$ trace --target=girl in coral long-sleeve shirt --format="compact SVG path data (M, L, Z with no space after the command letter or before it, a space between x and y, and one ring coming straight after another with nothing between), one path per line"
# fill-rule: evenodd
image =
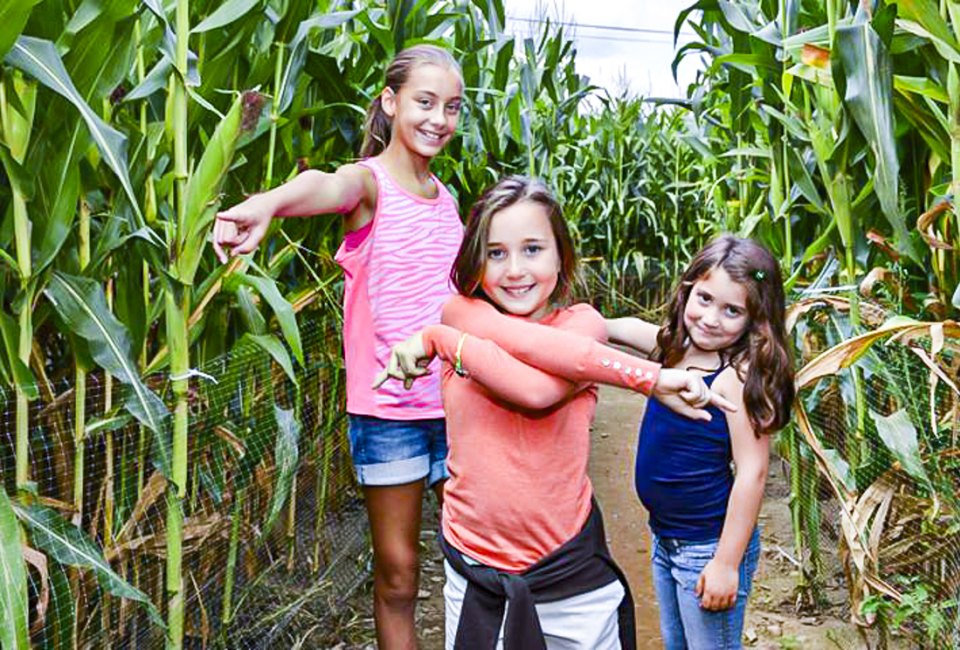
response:
M447 648L493 647L499 639L506 648L633 648L632 613L627 587L607 550L587 471L589 432L597 397L594 381L613 384L656 395L668 406L693 417L710 418L701 408L711 402L729 408L692 373L668 368L605 347L605 320L588 304L558 307L569 295L576 269L574 248L557 201L541 182L511 176L488 190L472 210L452 277L460 293L445 306L441 325L431 326L394 348L389 365L378 381L393 377L409 383L426 372L422 364L437 355L443 360L442 391L447 422L450 478L444 489L442 528L447 578L445 589Z

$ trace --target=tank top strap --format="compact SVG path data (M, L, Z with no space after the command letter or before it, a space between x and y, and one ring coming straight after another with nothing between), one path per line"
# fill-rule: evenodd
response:
M722 360L719 367L711 372L703 376L704 381L708 387L711 386L715 379L725 370L730 367L730 363Z
M443 183L431 172L430 177L437 191L437 196L430 198L415 194L404 188L394 179L383 165L374 157L361 160L355 163L370 170L374 175L379 190L387 192L391 195L405 195L421 203L436 204L446 199L453 201L453 197Z
M378 186L379 187L383 187L384 183L391 183L391 178L379 161L371 157L358 161L357 164L368 169L373 173Z

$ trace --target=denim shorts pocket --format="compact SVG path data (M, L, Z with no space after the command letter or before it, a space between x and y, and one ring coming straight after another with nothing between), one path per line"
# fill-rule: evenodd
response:
M686 544L680 547L678 554L678 561L693 567L698 565L701 570L715 556L718 544L717 542L708 543Z
M672 552L672 563L674 567L674 578L688 591L693 592L701 573L708 563L712 560L716 552L717 542L709 543L681 544Z

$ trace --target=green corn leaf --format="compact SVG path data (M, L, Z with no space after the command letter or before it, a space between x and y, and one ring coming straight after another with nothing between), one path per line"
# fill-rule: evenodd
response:
M84 0L78 8L73 13L64 29L64 33L71 36L75 35L104 13L105 8L102 2L95 0Z
M826 207L823 202L818 190L807 168L794 146L787 149L787 162L790 175L801 194L821 213L826 214Z
M47 297L73 332L88 342L93 359L109 373L128 386L130 390L124 405L134 417L157 434L163 434L168 411L162 401L142 383L133 360L132 348L126 327L111 313L101 286L91 279L54 272L45 291Z
M719 10L719 5L718 0L700 0L681 10L678 14L674 24L674 45L677 42L680 32L692 12L699 11Z
M126 77L133 65L136 52L136 43L133 37L134 17L137 12L138 0L112 0L108 3L98 0L86 0L85 5L94 5L99 15L88 25L69 38L69 50L62 53L64 66L74 85L86 102L90 103L110 94ZM57 45L62 45L68 38L62 34Z
M839 478L847 490L851 493L856 493L856 481L854 476L850 469L849 465L841 453L834 449L823 449L823 455L833 471L835 476Z
M213 12L191 30L191 33L200 33L223 27L241 18L248 13L255 7L260 4L260 0L228 0L222 4Z
M845 102L857 125L869 144L874 158L874 172L875 190L884 214L897 234L897 239L905 244L910 240L898 201L899 167L894 130L892 92L893 81L891 56L869 23L861 23L838 29L836 35L838 56L846 77Z
M292 487L299 461L299 453L298 449L301 427L293 409L284 409L274 404L274 411L277 428L277 436L275 446L275 461L277 478L270 504L269 513L262 533L266 535L272 527L286 502Z
M34 77L45 86L68 100L77 108L86 124L93 139L107 164L117 176L138 218L138 226L143 227L145 223L131 183L128 171L125 136L105 123L90 107L79 93L67 72L53 42L26 36L21 36L7 55L5 60L9 64L20 69Z
M139 2L138 0L114 0L107 2L103 0L84 0L80 7L75 11L64 30L66 34L73 35L78 33L96 20L110 24L122 20L131 16Z
M905 93L912 93L919 94L945 104L949 104L949 96L945 88L938 83L933 79L926 77L917 77L898 75L894 75L894 88L899 91Z
M115 596L140 603L144 606L152 622L161 628L167 629L159 613L147 595L127 582L115 572L103 556L101 549L79 529L67 521L53 509L38 505L23 506L19 505L15 507L18 515L28 528L34 545L56 561L64 565L93 570L101 587Z
M259 293L268 303L278 320L282 332L287 343L290 347L295 359L302 365L304 364L303 352L299 328L292 305L283 297L275 281L268 277L255 277L244 274L235 274L236 281L251 287Z
M44 630L44 636L39 646L43 650L63 650L72 647L73 622L75 617L74 597L71 590L69 579L65 570L58 562L48 562L48 569L51 588L50 608L48 612L49 623Z
M730 26L739 31L748 34L752 33L758 29L757 20L757 9L745 3L739 3L728 0L718 0L718 4L720 9Z
M897 0L898 25L910 32L929 38L939 53L949 60L960 61L960 46L954 37L950 26L940 14L939 3L934 0Z
M12 189L22 196L25 201L29 202L33 197L35 185L27 170L14 158L7 146L0 142L0 161L7 174Z
M90 438L105 432L114 431L118 430L128 425L131 421L130 415L115 415L87 421L85 428L85 437Z
M942 160L950 160L951 155L950 150L949 124L944 114L932 100L918 101L917 96L901 95L895 97L894 103L900 116L905 118L937 156Z
M2 338L2 348L9 363L10 372L15 382L27 397L30 402L39 398L39 390L32 372L19 357L18 351L19 331L19 325L11 316L4 312L0 312L0 338Z
M8 496L4 490L0 487L0 619L3 623L0 627L0 647L4 650L29 650L27 575L21 546L20 527Z
M19 270L17 262L11 255L4 250L0 249L0 262L4 262L19 280Z
M281 77L280 86L274 91L274 97L279 97L279 103L277 113L282 114L291 105L299 76L303 68L307 53L308 45L308 37L314 29L331 29L341 25L358 14L359 10L326 13L301 22L293 39L289 45L290 55ZM366 17L366 12L362 12L361 17Z
M886 447L900 463L905 472L922 483L926 487L932 490L932 485L923 465L919 450L917 432L906 411L902 409L889 416L884 416L871 410L870 414L876 425L877 432Z
M34 5L38 4L41 0L17 0L1 3L0 8L0 60L4 57L16 41L27 22Z
M955 63L960 63L960 52L957 51L955 45L944 41L933 34L919 24L909 20L899 20L897 24L906 32L915 36L929 41L932 43L938 54L948 61Z
M256 301L253 296L253 291L247 286L237 286L234 291L237 299L238 311L246 329L251 333L257 335L266 334L268 330L266 320L260 312ZM234 283L228 283L224 289L228 287Z
M291 359L286 349L278 339L273 335L266 334L262 335L251 334L247 333L241 339L241 344L245 341L249 341L258 346L268 353L281 367L294 385L298 385L298 380L294 371Z
M173 65L170 59L162 57L153 67L140 83L129 93L124 97L124 101L133 101L146 98L150 96L154 93L165 88L172 70Z
M162 55L171 62L176 61L176 35L167 18L161 0L142 0L143 4L157 19L163 27L163 38L160 44ZM199 57L192 51L188 51L188 69L185 76L186 86L191 87L196 87L200 85L200 80L197 63Z
M44 202L45 217L38 250L34 265L34 273L38 274L53 262L56 258L70 234L77 214L77 202L80 191L80 171L75 158L80 145L82 125L78 121L67 146L53 153L52 157L43 167L40 180L41 190L41 197Z

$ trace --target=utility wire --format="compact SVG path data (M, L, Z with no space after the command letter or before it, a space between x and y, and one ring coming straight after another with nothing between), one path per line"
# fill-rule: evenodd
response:
M673 47L672 41L659 39L622 38L616 37L596 35L591 35L577 34L575 39L586 39L601 40L615 42L637 43L658 44Z
M552 24L567 27L578 27L596 29L637 33L668 35L673 36L674 34L672 30L662 30L646 28L630 27L626 27L611 25L604 25L562 21L549 20ZM524 18L512 16L507 16L508 20L537 24L543 24L549 21L545 19ZM679 35L696 36L693 32L685 32L681 31Z

